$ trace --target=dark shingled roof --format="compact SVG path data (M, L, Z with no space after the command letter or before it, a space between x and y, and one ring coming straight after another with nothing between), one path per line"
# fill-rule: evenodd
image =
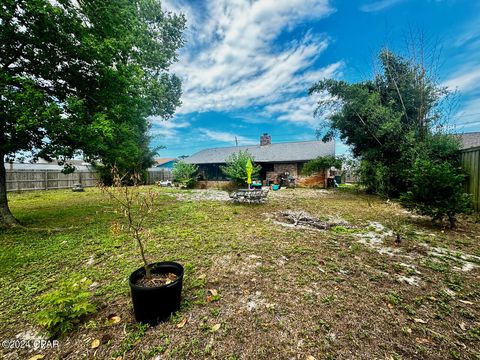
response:
M320 156L335 155L335 141L325 143L321 141L305 141L303 142L298 142L278 143L260 146L261 145L253 145L233 147L213 148L200 151L185 159L185 163L204 164L225 163L227 158L234 153L247 150L253 157L256 162L292 162L307 161Z
M462 146L462 149L467 149L476 147L480 147L480 132L473 132L469 133L459 134Z

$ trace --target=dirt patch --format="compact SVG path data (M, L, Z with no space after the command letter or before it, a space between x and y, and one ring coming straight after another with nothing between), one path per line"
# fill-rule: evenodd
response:
M476 268L480 267L480 257L478 256L467 254L463 252L459 251L453 251L445 248L437 247L432 247L425 243L420 245L424 246L428 251L428 255L441 259L453 262L458 264L454 268L454 270L466 272L470 271Z
M267 218L272 220L275 224L286 227L293 228L305 229L322 230L327 230L336 226L349 227L348 222L342 219L332 217L328 217L326 220L322 220L305 211L301 211L285 210L287 211L282 211L271 214L266 214Z
M183 192L174 193L170 194L178 200L183 201L222 201L226 202L231 200L229 196L228 192L224 191L211 189L204 190L198 189L193 190L187 190Z
M167 285L175 281L178 277L176 274L172 273L162 273L160 274L151 274L150 278L143 277L137 280L136 284L135 285L143 287L158 287L160 286Z

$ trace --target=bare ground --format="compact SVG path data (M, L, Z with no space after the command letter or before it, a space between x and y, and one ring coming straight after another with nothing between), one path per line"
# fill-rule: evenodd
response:
M21 359L40 354L46 358L80 359L349 359L478 359L480 355L480 250L478 245L480 225L471 218L462 218L456 230L433 225L426 219L406 212L394 203L353 191L321 191L297 189L271 192L268 205L235 205L197 193L186 202L167 195L151 222L151 238L148 245L150 259L179 261L186 266L183 309L169 321L152 328L135 325L125 278L138 264L135 247L126 240L92 241L92 248L51 260L50 274L71 269L65 256L81 258L85 272L98 283L93 289L100 310L59 341L59 348L42 351L3 351L4 359ZM28 314L37 308L12 290L10 268L2 276L2 297L6 308L0 320L9 319L0 332L0 339L24 337L27 330L34 334L40 330ZM330 224L324 229L300 222L282 221L281 212L308 214L307 218ZM31 284L26 279L48 271L35 266L21 270L20 287ZM93 221L108 224L112 215L98 204L106 215ZM20 211L27 209L28 198L20 197L16 200ZM15 234L6 234L6 247L14 247ZM86 211L78 220L87 224L90 217ZM32 294L48 290L55 285L50 283ZM122 320L113 324L108 320L117 315ZM86 199L99 196L94 192L84 195ZM92 350L92 342L100 339L100 345ZM46 210L37 204L32 212ZM36 241L53 241L48 235Z

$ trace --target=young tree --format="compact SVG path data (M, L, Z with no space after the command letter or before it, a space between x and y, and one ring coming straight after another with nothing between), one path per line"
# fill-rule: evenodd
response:
M4 162L13 159L18 152L26 151L33 153L33 157L56 158L70 170L68 160L80 154L88 161L100 161L107 166L117 165L120 170L145 168L150 164L152 153L148 146L149 116L156 115L166 120L173 115L175 109L180 103L181 88L180 79L168 73L171 63L176 60L176 51L183 43L182 34L185 24L184 17L162 12L159 2L147 0L125 1L80 0L76 3L68 0L49 1L45 0L4 0L1 5L0 18L0 169L0 226L16 225L16 221L8 208Z
M118 206L119 212L123 215L124 223L114 222L112 229L113 234L116 235L123 232L129 235L138 245L140 255L144 265L146 278L151 278L151 273L145 252L145 239L146 235L145 222L153 209L157 195L152 189L143 189L139 188L141 175L133 172L128 172L121 175L114 166L112 169L112 176L113 182L112 186L107 186L101 185L101 190Z
M246 184L248 177L246 167L249 160L251 161L252 165L252 177L257 177L261 169L261 165L255 165L254 160L251 154L246 150L233 153L227 160L225 166L220 166L222 172L230 179L242 185Z
M172 172L175 180L184 186L188 188L192 187L197 180L198 176L198 166L194 164L188 164L183 161L179 161L175 163Z

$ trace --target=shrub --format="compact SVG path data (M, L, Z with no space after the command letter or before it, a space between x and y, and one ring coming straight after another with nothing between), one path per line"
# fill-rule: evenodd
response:
M305 163L302 170L302 174L307 176L311 175L316 172L325 170L331 168L332 166L338 169L342 168L342 159L331 155L327 155L329 156L318 157Z
M96 311L95 307L91 301L92 295L88 288L91 282L86 279L81 279L79 275L61 282L58 289L44 294L40 296L39 303L43 310L39 312L36 316L39 324L46 328L51 337L57 337L63 335L72 329L74 325L79 322L81 318Z
M198 166L194 164L189 164L182 161L178 161L174 166L172 172L175 180L184 186L188 188L193 187L193 186L197 180L198 176Z
M463 185L465 177L460 167L456 166L448 161L435 162L429 159L418 159L414 164L411 174L411 189L401 196L401 202L405 207L423 215L430 216L433 221L448 219L451 227L455 227L456 215L459 213L468 213L471 208L471 196L465 193Z
M262 167L254 164L254 160L252 156L247 150L241 151L231 154L227 160L225 166L220 166L221 170L228 178L237 183L242 185L247 183L247 173L246 166L249 159L252 163L253 170L252 173L252 178L255 178L259 173Z

